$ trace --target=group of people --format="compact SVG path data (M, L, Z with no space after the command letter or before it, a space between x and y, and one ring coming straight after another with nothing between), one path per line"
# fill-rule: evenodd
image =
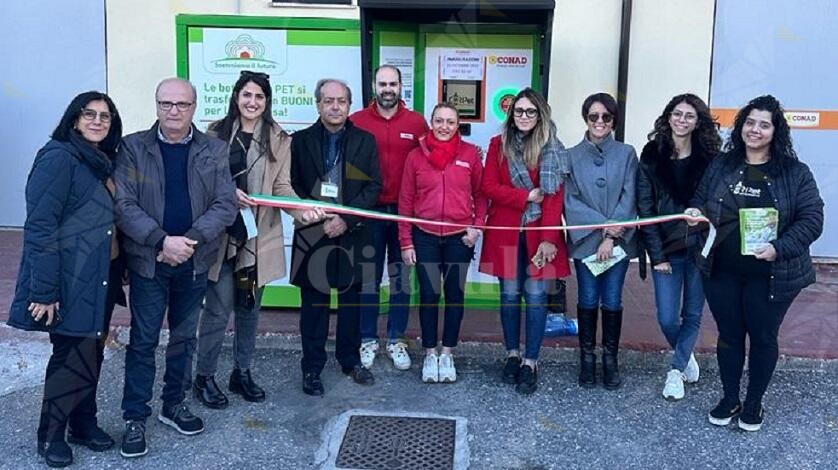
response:
M428 122L402 102L400 69L386 64L374 71L374 101L350 116L353 92L341 79L322 79L314 89L319 120L291 136L271 117L272 89L268 75L244 70L234 85L227 115L202 132L192 123L197 95L188 80L164 79L155 90L157 119L150 129L123 137L120 116L111 98L100 92L81 93L70 103L47 145L37 153L27 182L23 253L9 324L22 329L48 331L53 347L46 374L36 448L50 466L67 466L74 460L68 442L102 452L116 443L97 423L96 390L113 306L126 303L122 284L130 285L131 330L126 354L121 455L130 458L148 453L145 431L155 377L155 353L164 319L170 328L159 420L185 435L199 434L205 425L186 405L187 393L208 408L225 408L230 400L215 380L219 354L230 315L234 311L233 369L226 389L248 401L261 402L267 395L251 375L263 286L287 275L281 210L256 204L249 195L257 193L300 198L422 219L430 223L392 222L313 208L286 210L295 222L288 279L299 288L302 391L322 397L332 290L337 290L336 358L343 373L362 386L375 383L372 367L379 348L380 285L386 267L390 283L385 350L398 371L411 369L406 333L411 300L411 270L416 275L423 356L421 381L431 383L457 380L454 356L463 316L466 275L480 237L484 236L478 270L498 278L501 325L507 357L498 378L525 395L536 391L550 285L575 272L578 287L579 385L615 389L621 385L618 352L623 315L622 290L630 259L640 257L641 276L650 260L659 324L674 352L662 393L669 400L684 397L684 384L698 380L699 369L693 353L706 297L719 329L718 356L724 398L709 413L710 422L725 426L737 415L739 428L757 431L763 422L762 400L778 358L778 329L794 297L815 279L808 247L822 232L823 204L811 172L796 156L780 102L770 96L757 97L739 112L724 152L710 109L692 93L676 96L664 108L641 154L612 136L619 110L614 97L602 92L587 97L580 110L587 129L580 143L566 150L560 139L543 95L527 87L515 96L499 132L485 151L461 138L457 107L447 103L436 104ZM743 255L739 212L746 208L774 208L780 213L776 239ZM653 225L612 224L680 212L692 217ZM750 340L748 385L744 403L739 399L747 336ZM708 235L702 214L717 228L708 253L700 254ZM597 372L597 327L601 310L601 379ZM439 338L439 301L444 296L443 332ZM563 233L561 224L590 227Z

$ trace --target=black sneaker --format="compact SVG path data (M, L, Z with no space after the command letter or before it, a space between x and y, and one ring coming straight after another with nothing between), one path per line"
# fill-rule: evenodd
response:
M85 428L76 429L71 427L68 433L67 439L69 443L88 447L91 451L101 452L112 448L115 443L111 436L109 435L97 425L93 425Z
M505 365L502 372L502 382L509 384L517 384L522 361L521 357L517 356L508 356Z
M722 399L716 407L711 410L708 417L710 423L717 426L726 426L731 422L732 418L738 415L742 410L741 404L738 402L730 402Z
M743 430L751 432L759 431L760 430L764 420L764 408L760 405L759 407L752 409L750 407L746 407L739 416L738 421L738 427Z
M193 435L201 433L205 428L202 419L193 415L185 403L181 403L169 406L164 405L158 417L159 421L173 428L182 434L187 435Z
M120 454L126 458L134 458L146 455L148 451L145 438L145 421L126 420L126 425L125 432L123 436Z
M536 369L528 365L523 365L520 369L518 385L516 387L517 392L525 395L529 395L533 393L537 390L538 386L537 381L538 383L537 373Z

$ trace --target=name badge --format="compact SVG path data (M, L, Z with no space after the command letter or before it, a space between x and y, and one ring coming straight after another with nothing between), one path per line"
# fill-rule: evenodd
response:
M325 182L321 183L321 197L338 198L338 188L337 184Z
M455 160L455 164L458 166L466 168L470 168L470 164L467 162L459 160Z
M403 139L412 140L414 140L414 135L410 133L400 133L400 137Z

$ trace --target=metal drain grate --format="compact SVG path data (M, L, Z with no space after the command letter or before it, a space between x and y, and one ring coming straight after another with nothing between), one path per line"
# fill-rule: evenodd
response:
M363 469L367 470L392 469L453 470L455 445L456 421L451 419L358 415L350 418L335 464L337 468Z

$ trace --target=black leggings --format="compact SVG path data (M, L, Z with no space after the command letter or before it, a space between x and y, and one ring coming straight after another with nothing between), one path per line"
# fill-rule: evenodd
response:
M778 335L780 326L792 301L776 302L769 301L769 279L765 276L745 276L723 272L713 272L712 276L703 278L704 291L711 311L718 327L717 356L725 401L739 403L741 377L745 358L745 337L749 337L750 347L748 356L749 364L749 378L744 406L754 408L760 406L774 371L778 358Z
M103 340L95 337L76 337L57 334L50 334L53 351L47 366L38 435L38 440L42 442L64 441L64 433L68 424L74 429L86 430L97 425L96 395L103 356Z

